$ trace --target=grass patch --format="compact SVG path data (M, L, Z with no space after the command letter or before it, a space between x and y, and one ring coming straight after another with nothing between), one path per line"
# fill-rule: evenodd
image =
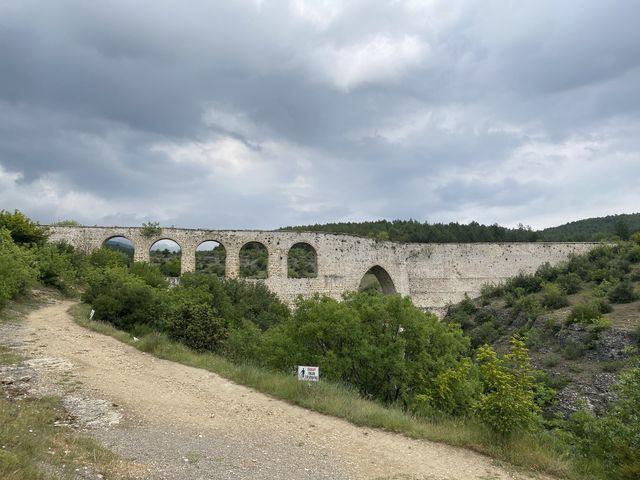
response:
M114 454L90 438L78 435L72 428L57 426L56 422L64 419L66 415L59 399L52 397L19 400L7 398L3 394L0 398L0 478L7 480L34 480L48 478L75 478L77 469L85 469L101 474L107 478L130 478L126 473L128 466Z
M387 431L399 433L412 438L430 440L468 448L514 465L567 478L579 478L575 468L569 463L566 447L553 437L545 433L523 435L512 438L507 442L501 441L479 425L467 419L453 419L433 420L417 417L395 407L390 407L361 398L357 391L346 386L324 381L317 383L300 382L293 376L246 364L235 364L217 355L197 352L170 340L163 334L155 332L145 334L136 340L129 334L103 322L88 320L90 307L84 304L77 304L71 308L71 313L79 325L100 333L111 336L140 350L160 358L207 370L281 400L321 413L344 419L356 425L382 429Z

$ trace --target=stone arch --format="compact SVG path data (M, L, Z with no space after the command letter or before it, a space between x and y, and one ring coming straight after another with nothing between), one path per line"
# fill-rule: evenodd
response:
M290 247L287 256L287 278L316 278L318 274L317 261L317 252L313 246L306 242L297 242Z
M133 262L135 251L135 247L133 241L129 238L123 235L118 234L116 235L112 235L105 239L104 240L101 245L102 247L114 250L122 253L127 256L129 263Z
M211 239L207 239L199 243L196 248L195 257L195 271L199 273L204 273L213 274L221 277L225 277L226 267L226 258L227 254L225 246L220 241Z
M239 269L240 277L244 278L263 279L268 278L268 257L269 255L267 247L262 243L257 241L251 241L244 244L239 251Z
M168 277L179 277L181 272L181 268L183 247L175 240L167 237L155 239L149 248L150 263L159 267L162 273Z
M365 290L370 288L374 288L386 295L389 294L396 294L397 291L393 281L389 273L385 269L378 265L375 265L365 272L360 282L359 287L360 291Z

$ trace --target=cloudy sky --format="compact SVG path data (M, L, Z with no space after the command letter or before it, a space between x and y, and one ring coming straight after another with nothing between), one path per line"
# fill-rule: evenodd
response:
M514 226L521 222L539 228L591 216L640 211L640 8L638 0L422 1L276 1L60 0L54 1L0 0L0 209L19 209L43 223L72 218L87 224L138 225L147 220L167 225L216 228L265 228L332 221L411 218L423 221L476 221Z

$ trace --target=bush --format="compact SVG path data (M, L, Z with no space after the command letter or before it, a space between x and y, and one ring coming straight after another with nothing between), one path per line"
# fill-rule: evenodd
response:
M561 359L560 355L556 353L549 353L543 357L542 361L542 365L546 368L551 368L556 366L560 363Z
M95 270L89 274L88 287L82 297L83 301L91 304L95 311L96 318L112 323L116 327L126 330L130 330L138 324L157 324L162 312L162 305L156 290L145 283L142 279L130 274L123 267L112 267L101 270Z
M123 252L108 248L101 248L93 251L89 256L89 265L100 268L111 267L125 267L129 264L130 258Z
M539 267L536 271L535 275L540 278L546 282L551 282L555 281L561 272L561 268L552 266L549 262L545 262L544 264Z
M129 272L133 275L145 281L146 284L153 287L165 287L168 285L165 277L157 266L142 262L134 262L129 268Z
M141 228L141 232L144 237L150 238L161 235L162 231L159 222L144 222Z
M579 275L573 272L560 275L557 280L557 284L568 294L572 294L576 293L581 290L582 284L582 280Z
M522 289L523 292L528 294L533 293L539 292L541 290L543 281L542 278L535 275L531 275L522 273L519 273L518 275L508 280L505 286L505 290L509 291L514 292L518 289Z
M578 359L583 356L586 351L591 346L580 343L571 342L566 345L562 351L563 356L567 359L572 360Z
M215 352L221 351L227 336L227 329L225 320L217 316L214 308L207 304L187 301L178 301L172 303L165 314L163 326L170 338L179 341L191 348L201 351L205 350Z
M517 299L513 302L513 310L512 314L514 318L521 312L527 315L528 320L535 320L542 312L542 307L540 303L536 297L532 295L528 295Z
M270 366L289 372L295 365L306 364L318 365L326 378L352 385L358 389L362 395L389 403L400 401L407 403L417 394L428 390L429 380L444 371L457 365L463 352L467 351L469 344L458 327L438 321L436 317L416 309L408 298L362 292L347 294L343 302L319 296L306 300L299 298L292 318L265 332L263 356Z
M500 337L501 333L494 318L492 318L487 320L475 328L468 332L471 339L471 347L476 348L485 344L490 344L496 341Z
M571 416L571 428L576 449L585 463L585 470L602 478L630 479L636 479L640 477L640 423L637 416L640 411L640 368L635 367L621 373L619 384L614 387L618 394L618 400L613 403L607 413L600 417L595 417L587 411L581 411Z
M471 412L472 406L480 394L482 386L479 377L477 368L472 364L470 360L465 358L459 364L440 373L433 378L429 387L426 392L416 396L416 402L412 409L419 412L424 410L428 413L440 415L444 414L452 416L466 416Z
M631 263L636 263L640 262L640 245L635 245L629 249L626 256L626 260Z
M546 308L555 310L570 305L566 294L559 286L555 284L548 283L543 286L542 297L542 305Z
M44 284L58 289L65 293L70 293L77 282L78 272L73 263L73 259L71 255L72 250L62 244L55 245L51 244L45 244L34 249L38 271L38 279Z
M540 423L539 409L534 400L535 393L534 376L530 365L528 353L523 341L513 337L511 341L510 353L506 354L503 358L499 358L493 349L486 345L480 348L477 354L477 360L481 379L484 385L484 391L473 407L475 416L497 434L507 436L516 432L530 430Z
M638 299L639 296L635 289L633 284L627 280L623 280L615 285L608 293L608 298L610 302L615 303L629 303Z
M0 308L2 308L7 301L26 291L37 282L38 271L32 267L33 262L33 258L31 253L15 244L8 230L0 227Z
M13 214L4 210L0 210L0 229L6 229L15 243L19 245L41 245L45 243L49 234L46 228L41 227L32 221L26 216L16 209Z
M611 311L611 306L606 302L599 300L591 300L591 301L580 303L573 306L567 318L566 323L569 324L575 323L588 324L592 323L595 319L599 318L603 313L607 313Z

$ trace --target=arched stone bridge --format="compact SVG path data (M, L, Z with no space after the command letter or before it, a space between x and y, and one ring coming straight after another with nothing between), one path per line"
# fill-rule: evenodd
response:
M566 259L570 253L583 253L594 247L593 243L486 243L464 244L404 244L345 235L309 232L294 232L163 228L161 234L147 238L140 227L73 227L51 226L51 241L64 241L86 252L99 248L108 240L115 237L126 237L134 245L134 261L149 262L151 246L160 239L174 240L182 250L181 264L183 273L195 270L196 248L205 241L215 241L223 245L226 251L225 275L230 278L238 277L240 270L240 249L249 242L260 242L268 251L267 279L261 280L284 301L292 303L297 295L310 296L317 293L339 298L344 292L357 290L364 275L368 272L376 275L386 293L398 293L410 297L417 306L441 314L448 303L460 301L466 293L473 297L479 295L482 284L498 282L522 272L530 273L545 262L555 264ZM292 246L299 243L306 243L315 249L317 262L317 278L288 278L287 255Z

